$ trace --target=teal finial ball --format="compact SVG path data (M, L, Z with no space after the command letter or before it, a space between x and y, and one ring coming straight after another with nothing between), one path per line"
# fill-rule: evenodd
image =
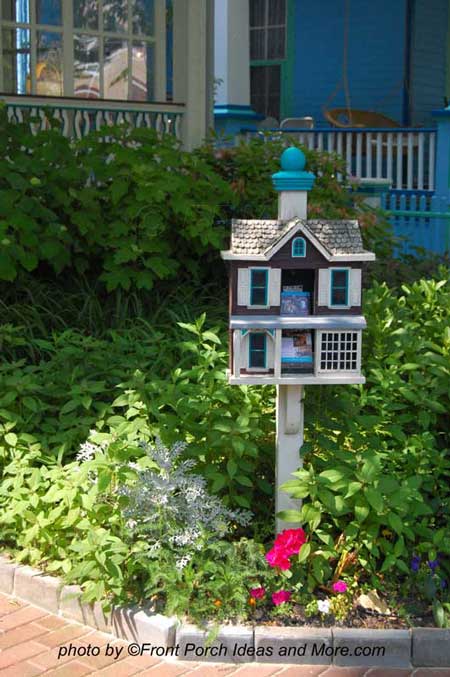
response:
M283 171L299 172L304 170L306 162L305 154L299 149L295 147L290 147L283 151L280 159L281 167Z

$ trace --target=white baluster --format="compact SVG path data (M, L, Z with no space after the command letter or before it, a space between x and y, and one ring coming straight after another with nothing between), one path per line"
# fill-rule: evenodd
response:
M67 137L71 136L71 124L70 119L71 115L71 111L70 111L66 109L62 109L62 132L63 136Z
M181 130L182 116L180 115L176 115L175 118L175 134L177 138L181 140Z
M382 156L383 152L382 139L382 133L377 133L376 146L376 178L382 178Z
M139 111L136 117L135 124L136 128L140 127L142 126L143 118L141 111L140 113Z
M428 190L434 190L435 178L434 174L435 172L435 152L436 136L436 132L429 133L429 151L428 174Z
M371 179L372 175L372 134L369 132L367 132L366 137L366 177Z
M417 187L419 190L423 190L424 186L424 133L419 131L418 138L418 183Z
M327 151L330 152L334 152L334 146L335 136L334 132L330 132L329 134L328 132L327 145Z
M397 133L397 144L396 148L397 156L396 161L397 159L396 176L396 183L395 187L397 190L401 190L403 186L403 137L402 133Z
M347 171L349 175L352 175L352 170L353 172L352 165L352 132L347 132L346 135L346 161Z
M387 136L387 178L392 180L393 176L393 136L391 132L388 132L386 136Z
M319 132L317 136L317 150L322 151L323 149L323 133L321 132Z
M85 124L84 126L83 135L85 136L90 133L91 128L91 124L90 117L88 111L84 110L86 111L83 111L83 119Z
M407 189L412 191L413 187L413 169L414 157L413 136L411 132L408 133L407 142Z
M357 145L356 148L356 177L362 178L362 144L363 140L361 132L358 132L356 136Z
M81 111L80 110L76 110L74 114L74 117L73 130L75 134L76 138L81 139L82 137L81 125L82 119Z

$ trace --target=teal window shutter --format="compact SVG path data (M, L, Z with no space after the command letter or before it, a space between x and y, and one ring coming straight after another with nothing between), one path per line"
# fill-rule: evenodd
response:
M334 307L349 306L349 269L332 269L330 277L331 286L330 295L330 307Z
M249 368L266 368L267 337L265 333L251 333L249 336Z
M292 243L292 257L306 257L306 240L302 237L295 237Z
M250 306L267 306L268 300L268 277L269 270L266 268L255 268L251 270L250 293Z

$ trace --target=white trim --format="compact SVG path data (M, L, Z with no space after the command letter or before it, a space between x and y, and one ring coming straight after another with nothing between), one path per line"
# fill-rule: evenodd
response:
M293 237L301 231L306 237L328 261L332 255L328 251L320 242L308 228L306 222L299 222L297 218L293 223L293 227L290 228L282 238L269 248L265 250L264 254L270 259Z
M274 362L274 374L275 378L281 378L281 358L282 336L282 329L275 329L275 339Z
M240 330L234 330L233 335L233 375L238 378L240 374L241 362L241 334Z
M361 357L362 335L361 330L318 330L316 334L315 357L317 369L317 373L320 377L334 374L359 375L361 370ZM343 334L354 333L357 335L356 340L356 369L341 370L339 369L334 370L330 369L321 369L320 364L322 356L322 334L331 334L333 333ZM338 343L338 357L337 362L340 358L340 347Z
M279 378L271 375L242 375L238 378L231 376L228 370L228 383L231 385L338 385L363 384L367 381L363 375L348 374L343 372L330 375L321 374L319 377L312 374L301 376L297 375L291 376L286 375Z
M309 316L296 317L273 315L232 315L230 318L230 328L243 329L276 329L281 328L304 329L322 329L328 331L333 330L352 331L365 329L367 325L365 318L361 315L348 315L331 315Z
M370 252L365 252L358 254L350 254L328 255L326 257L328 261L337 263L342 261L342 263L356 261L375 261L376 257L374 253ZM221 258L224 260L249 261L254 261L269 262L273 255L268 256L263 254L236 254L232 253L232 250L225 250L220 252Z

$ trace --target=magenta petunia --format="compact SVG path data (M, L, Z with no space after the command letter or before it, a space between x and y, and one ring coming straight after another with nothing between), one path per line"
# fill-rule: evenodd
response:
M286 570L290 568L291 564L286 553L279 548L274 547L266 553L265 557L270 566L278 568L282 570Z
M298 553L301 547L306 541L306 535L303 529L299 528L297 529L287 529L282 531L276 538L274 544L275 549L281 548L287 557Z
M250 590L250 596L255 599L259 599L263 598L266 593L266 591L264 587L257 587L259 588L254 588Z
M342 593L346 592L348 587L346 583L341 580L336 581L332 586L333 591L337 593Z
M291 597L292 593L288 591L282 590L279 591L272 594L272 600L274 604L275 605L279 605L281 604L289 601Z

